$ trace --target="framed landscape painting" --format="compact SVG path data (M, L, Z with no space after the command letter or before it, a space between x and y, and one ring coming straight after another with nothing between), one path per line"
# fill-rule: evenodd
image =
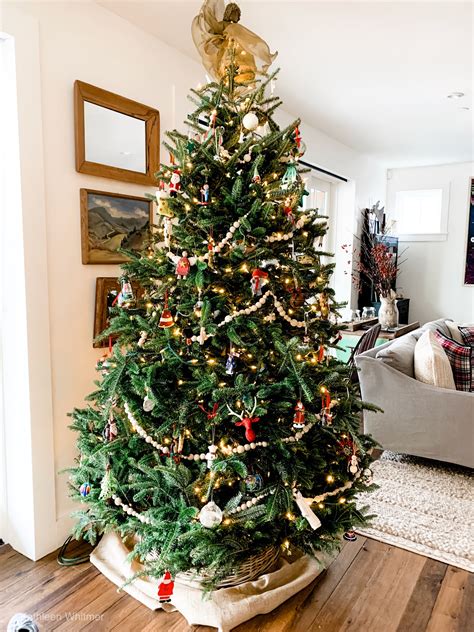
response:
M82 264L114 264L126 262L128 258L117 250L121 248L140 251L147 245L150 235L150 227L153 220L153 201L145 198L85 189L81 189L81 226Z
M474 178L471 178L469 192L470 193L469 200L469 213L467 235L466 260L465 274L464 283L467 285L474 285Z

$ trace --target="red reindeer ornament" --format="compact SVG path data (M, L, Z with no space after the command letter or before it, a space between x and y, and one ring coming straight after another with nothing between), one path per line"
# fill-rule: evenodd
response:
M252 424L257 422L261 419L258 417L254 417L253 415L257 406L257 400L258 399L254 398L254 403L251 411L244 410L241 414L234 411L227 405L227 407L231 415L238 417L240 421L234 423L237 426L243 426L245 429L245 437L248 442L254 442L256 438L256 434L252 427Z

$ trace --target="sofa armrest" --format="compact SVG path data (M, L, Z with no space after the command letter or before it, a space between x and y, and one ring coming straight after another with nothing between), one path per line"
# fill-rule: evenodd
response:
M470 393L445 389L425 384L407 376L369 355L363 354L356 357L355 362L359 370L359 378L363 400L379 406L384 413L364 412L364 431L370 434L386 449L462 464L470 467L474 467L474 393Z

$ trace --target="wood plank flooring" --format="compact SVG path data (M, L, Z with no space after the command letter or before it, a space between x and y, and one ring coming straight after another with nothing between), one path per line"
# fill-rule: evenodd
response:
M234 630L238 632L470 632L474 625L474 575L451 566L360 536L355 543L347 543L327 571L306 588L271 613L257 617ZM120 592L89 563L73 567L60 567L56 561L56 554L52 554L35 563L12 550L7 544L0 547L0 630L5 630L9 619L17 612L27 612L34 615L41 631L76 632L215 632L215 628L188 625L179 613L152 612L124 593ZM77 545L74 555L84 549Z

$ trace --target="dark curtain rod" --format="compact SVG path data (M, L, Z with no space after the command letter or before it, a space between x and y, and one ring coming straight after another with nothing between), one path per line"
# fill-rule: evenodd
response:
M307 162L300 159L298 162L302 165L311 169L318 172L328 175L337 179L344 182L348 182L348 179L344 177L327 170L315 166L310 163Z
M328 175L337 179L344 182L348 182L348 179L344 177L327 170L323 169L305 161L299 159L299 163L308 168L315 171ZM205 127L207 127L208 123L207 121L202 119L198 119L198 122Z

